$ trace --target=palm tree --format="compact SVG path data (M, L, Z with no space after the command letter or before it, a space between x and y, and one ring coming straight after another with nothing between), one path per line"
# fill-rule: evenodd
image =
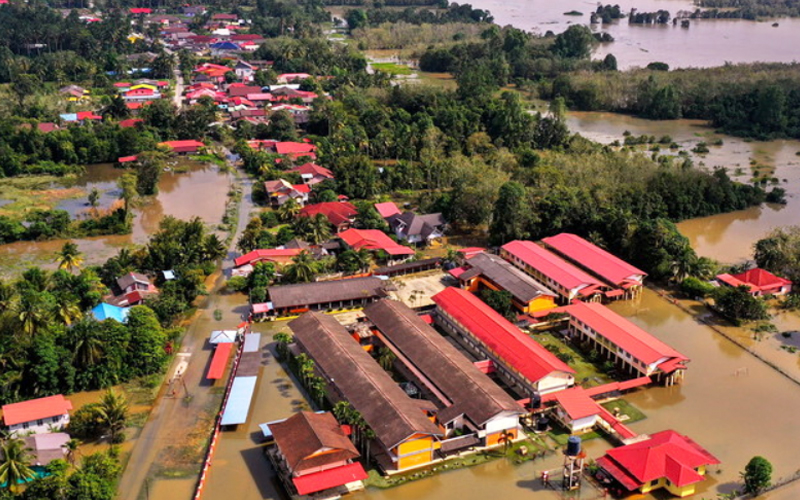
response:
M20 295L19 299L16 304L16 315L23 332L30 336L35 335L39 329L45 326L48 321L48 315L41 298L41 294L33 291L26 291Z
M356 257L355 260L358 264L360 272L365 272L369 269L372 264L374 260L372 253L366 248L363 247L355 252Z
M276 341L276 351L278 355L279 359L285 359L288 352L288 346L291 342L292 338L288 333L283 332L279 332L273 336L273 340Z
M66 452L66 459L73 467L75 464L75 459L79 452L79 441L76 439L70 439L63 446Z
M498 442L504 444L504 452L507 453L510 446L514 439L514 435L510 430L502 431L498 439Z
M205 239L203 251L205 259L209 261L216 260L225 257L227 252L224 244L215 234L211 234Z
M316 214L315 216L309 219L309 223L306 234L306 239L310 244L318 245L330 239L331 235L331 226L329 220L322 214Z
M297 201L291 198L278 208L278 218L285 222L288 222L295 218L299 213L301 208Z
M18 488L18 484L27 482L35 478L35 473L29 466L33 457L30 453L30 449L25 447L24 440L11 438L4 440L0 446L0 484L5 483L7 489L13 493Z
M97 421L100 427L109 433L110 443L116 443L120 442L120 436L124 441L124 431L127 425L128 411L128 403L124 396L116 394L111 388L104 395L99 405L96 409Z
M391 369L397 357L393 351L385 346L379 349L378 354L377 360L379 364L383 369L387 371Z
M68 326L72 325L76 320L80 320L83 315L79 305L76 300L72 300L68 297L62 295L59 299L55 312L59 320L64 324Z
M680 282L693 273L697 262L697 255L691 247L687 245L677 254L673 258L670 264L670 269L674 281Z
M88 368L94 366L102 360L104 353L104 344L101 338L97 334L99 329L91 325L82 324L72 330L73 338L75 341L73 348L73 361L79 366Z
M309 282L314 279L316 272L316 267L313 257L310 252L304 250L292 259L293 264L287 267L286 270L285 275L289 281L297 283L298 282Z

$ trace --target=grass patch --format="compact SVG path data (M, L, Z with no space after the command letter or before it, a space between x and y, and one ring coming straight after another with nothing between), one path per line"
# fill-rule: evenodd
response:
M532 336L534 339L545 347L552 346L557 348L563 353L568 354L571 358L566 364L576 371L575 379L579 385L588 388L614 381L596 365L587 360L584 354L572 345L565 342L560 338L552 333L548 332L541 332Z
M547 433L550 438L560 446L567 446L568 440L571 435L572 434L562 427L557 427ZM597 431L592 431L587 433L579 435L582 441L586 441L602 437L602 435Z
M393 75L410 75L413 73L412 69L407 66L394 63L372 63L372 67L377 71L381 71Z
M11 201L0 208L0 215L15 217L22 217L24 213L32 209L53 209L63 200L82 198L88 195L84 189L76 187L61 187L64 182L64 177L46 175L44 176L16 177L4 179L0 186L0 200Z
M619 409L620 415L624 415L629 418L622 420L625 425L643 420L648 417L643 412L624 399L617 399L615 400L606 402L601 404L604 408L614 414L615 407Z

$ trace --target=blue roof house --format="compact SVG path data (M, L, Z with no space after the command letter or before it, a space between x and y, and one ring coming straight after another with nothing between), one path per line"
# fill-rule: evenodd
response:
M102 321L106 319L113 319L121 323L125 322L129 313L128 309L105 303L101 303L91 310L93 315L98 321Z

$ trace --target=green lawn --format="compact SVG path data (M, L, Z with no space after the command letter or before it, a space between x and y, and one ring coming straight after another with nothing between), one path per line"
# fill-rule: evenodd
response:
M605 402L600 405L613 414L615 407L619 409L621 415L626 415L629 417L622 421L625 425L645 419L646 415L640 410L624 399L616 399L616 400Z
M599 367L587 360L584 355L570 344L566 343L554 334L549 332L538 332L531 337L545 347L552 346L557 347L562 353L567 354L572 358L566 363L576 371L575 379L577 384L588 388L614 381L608 375L601 371Z
M394 75L409 75L413 73L412 69L407 66L394 63L372 63L373 69Z

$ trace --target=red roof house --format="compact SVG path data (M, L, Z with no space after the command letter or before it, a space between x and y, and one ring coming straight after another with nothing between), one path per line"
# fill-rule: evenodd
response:
M501 248L500 255L512 264L555 290L567 301L579 298L589 297L598 291L601 283L587 273L533 242L516 240L508 243Z
M358 212L354 205L348 202L326 202L308 205L302 208L299 213L300 216L312 217L318 214L323 214L337 230L337 232L341 232L349 228L354 221Z
M102 116L97 115L93 112L91 111L86 111L82 112L78 112L76 113L78 121L89 120L102 120Z
M150 14L152 13L152 9L148 8L130 8L129 11L130 13L135 15L144 14Z
M48 133L59 129L60 128L57 124L50 122L42 122L44 123L39 123L37 124L37 128L40 132L44 133Z
M563 233L542 240L545 245L566 258L612 285L625 289L636 286L641 286L646 273L633 266L595 245L576 235L568 233Z
M314 152L317 148L315 145L307 143L289 142L277 142L274 147L276 154L285 155L295 158L307 157L311 159L316 159L316 155Z
M175 153L197 153L201 148L205 147L205 144L196 140L179 140L177 141L168 141L160 143L157 145L166 147Z
M351 228L338 234L339 238L347 244L351 249L358 250L364 248L375 251L384 251L392 257L410 256L414 255L415 251L408 247L401 245L393 240L383 232L379 230L363 230Z
M447 330L467 339L480 350L479 356L491 359L496 366L502 366L507 374L509 384L517 386L525 392L536 391L541 394L562 390L573 385L575 371L538 343L520 330L473 294L460 288L449 287L432 297L433 302L437 304L436 321Z
M69 412L72 408L72 403L61 395L56 395L2 406L3 422L10 432L31 433L46 433L51 432L51 428L62 429L69 421Z
M375 208L382 218L386 219L395 215L400 215L401 212L394 202L386 202L382 203L376 203L374 206Z
M292 168L291 167L290 172L296 172L300 174L306 184L312 185L334 178L332 171L313 163L308 163Z
M130 128L135 127L138 123L142 123L145 121L142 119L127 119L119 122L119 126L122 128Z
M792 289L792 281L777 276L763 269L755 268L736 275L725 274L721 274L716 277L719 282L730 287L746 286L750 291L751 295L755 296L770 295L786 295L790 293Z
M704 480L707 466L719 464L719 460L693 440L672 430L666 430L654 434L648 439L609 450L606 455L596 460L607 479L612 478L628 492L638 490L644 493L663 487L676 496L684 497L694 493L696 484Z
M259 262L271 262L280 265L289 264L295 256L299 255L303 250L299 248L294 248L290 249L262 249L254 250L235 259L234 263L236 268L247 265L254 265Z

